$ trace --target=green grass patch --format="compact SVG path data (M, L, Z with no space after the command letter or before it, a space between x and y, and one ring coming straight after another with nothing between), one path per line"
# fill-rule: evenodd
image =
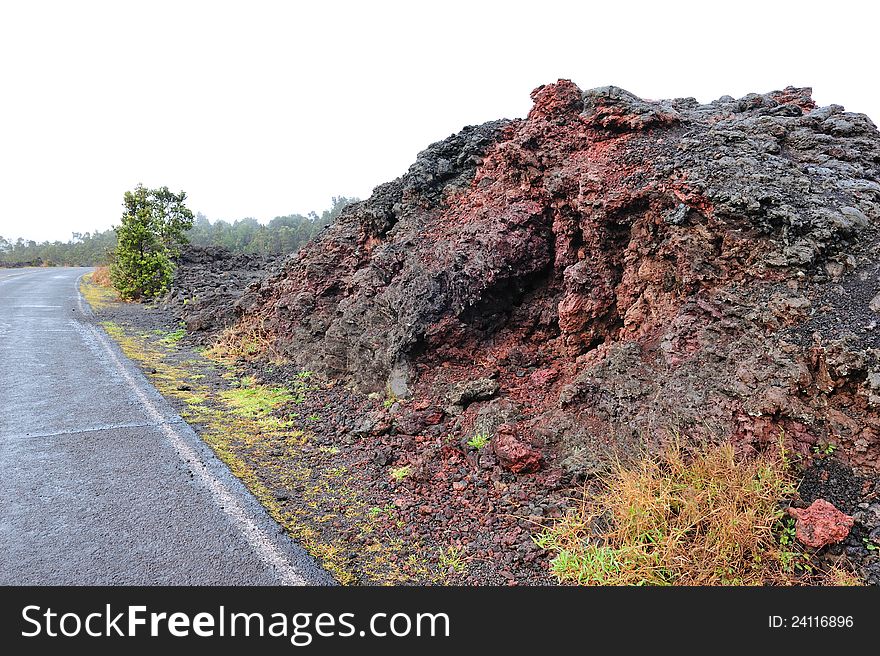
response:
M253 383L248 387L234 388L220 392L219 396L233 412L243 416L258 418L264 418L281 405L295 400L296 396L289 390L283 387L269 387Z
M460 574L466 571L466 562L464 556L463 551L460 547L450 546L445 549L441 550L438 557L438 565L442 572L447 574L450 572Z
M173 331L167 332L163 332L163 337L161 338L161 342L168 345L175 345L185 336L186 332L185 328L180 328Z
M390 474L392 479L399 482L409 477L412 473L412 468L407 465L390 469Z
M491 439L489 435L486 433L479 432L472 436L467 442L468 446L469 446L478 450L485 448L489 444Z

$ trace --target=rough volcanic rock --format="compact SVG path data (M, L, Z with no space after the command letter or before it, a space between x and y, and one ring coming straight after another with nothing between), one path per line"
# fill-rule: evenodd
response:
M191 246L186 247L177 259L172 286L168 293L162 300L163 309L171 310L177 319L185 324L187 330L208 335L231 324L237 318L234 305L250 285L263 279L271 269L274 259L257 254L234 253L222 247Z
M494 453L504 467L515 473L523 473L534 472L540 469L542 462L542 457L540 452L522 440L517 434L516 427L510 424L499 425L491 442Z
M819 548L838 543L846 539L854 523L854 518L841 512L832 504L822 499L816 499L807 509L789 508L789 514L796 518L796 538L805 545L812 548Z
M388 390L442 407L452 386L483 378L498 382L497 395L518 407L515 431L574 476L587 475L606 452L662 442L671 431L690 436L726 437L760 448L784 435L791 448L809 458L813 445L833 443L848 463L876 472L880 464L880 334L875 300L880 292L877 226L880 219L880 135L870 119L837 106L816 107L809 89L795 88L702 104L691 98L652 102L612 86L584 92L568 80L535 89L528 117L471 127L423 151L405 176L377 188L369 200L347 207L337 222L239 300L243 330L259 323L280 351L302 366L366 392ZM485 402L475 400L467 407L453 406L456 425L466 431Z
M449 403L453 405L466 406L475 401L484 401L492 398L499 391L499 385L496 381L489 378L476 379L476 380L460 382L455 384L450 391L448 398Z

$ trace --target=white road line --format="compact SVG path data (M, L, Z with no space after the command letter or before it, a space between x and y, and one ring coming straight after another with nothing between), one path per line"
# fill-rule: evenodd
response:
M111 346L106 335L92 325L82 324L103 348L143 405L150 417L155 421L186 463L191 466L198 478L212 493L217 504L229 518L265 564L274 568L285 585L307 585L306 581L266 533L249 517L247 512L228 488L210 472L209 468L197 453L191 448L173 426L165 421L155 404L140 387L120 360ZM78 293L77 303L84 316L88 316L83 304L83 297Z
M57 431L47 432L36 432L21 434L22 433L8 434L0 433L0 437L48 438L53 437L61 437L89 433L93 433L130 428L143 428L150 427L157 428L158 424L150 422L130 422L108 425L87 427ZM164 421L163 423L183 423L182 420L176 421Z
M51 329L29 328L21 329L21 330L18 332L33 333L38 333L42 332L51 333L58 333L62 332L66 333L78 331L71 329Z
M36 272L26 272L24 273L11 274L0 277L0 284L2 284L23 276L32 275Z

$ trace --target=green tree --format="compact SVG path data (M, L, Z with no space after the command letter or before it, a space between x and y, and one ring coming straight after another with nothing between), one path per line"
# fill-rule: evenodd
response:
M140 185L124 194L124 211L120 225L114 227L118 239L110 271L112 282L122 298L136 300L155 297L166 291L171 282L173 270L172 259L179 254L181 246L187 243L186 232L192 228L194 219L192 212L185 206L186 192L173 193L166 187L151 190Z

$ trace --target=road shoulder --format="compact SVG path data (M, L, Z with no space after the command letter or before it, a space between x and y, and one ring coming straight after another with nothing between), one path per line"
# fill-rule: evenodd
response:
M412 535L393 502L391 481L384 490L368 489L376 482L365 475L357 460L364 455L343 442L322 432L321 406L332 391L315 382L309 372L285 372L286 384L266 379L229 360L212 356L188 340L185 331L160 309L145 305L119 302L111 290L92 283L88 275L83 278L80 289L104 331L130 360L137 364L158 391L264 507L270 516L342 584L371 584L442 583L460 573L425 558L439 549Z

